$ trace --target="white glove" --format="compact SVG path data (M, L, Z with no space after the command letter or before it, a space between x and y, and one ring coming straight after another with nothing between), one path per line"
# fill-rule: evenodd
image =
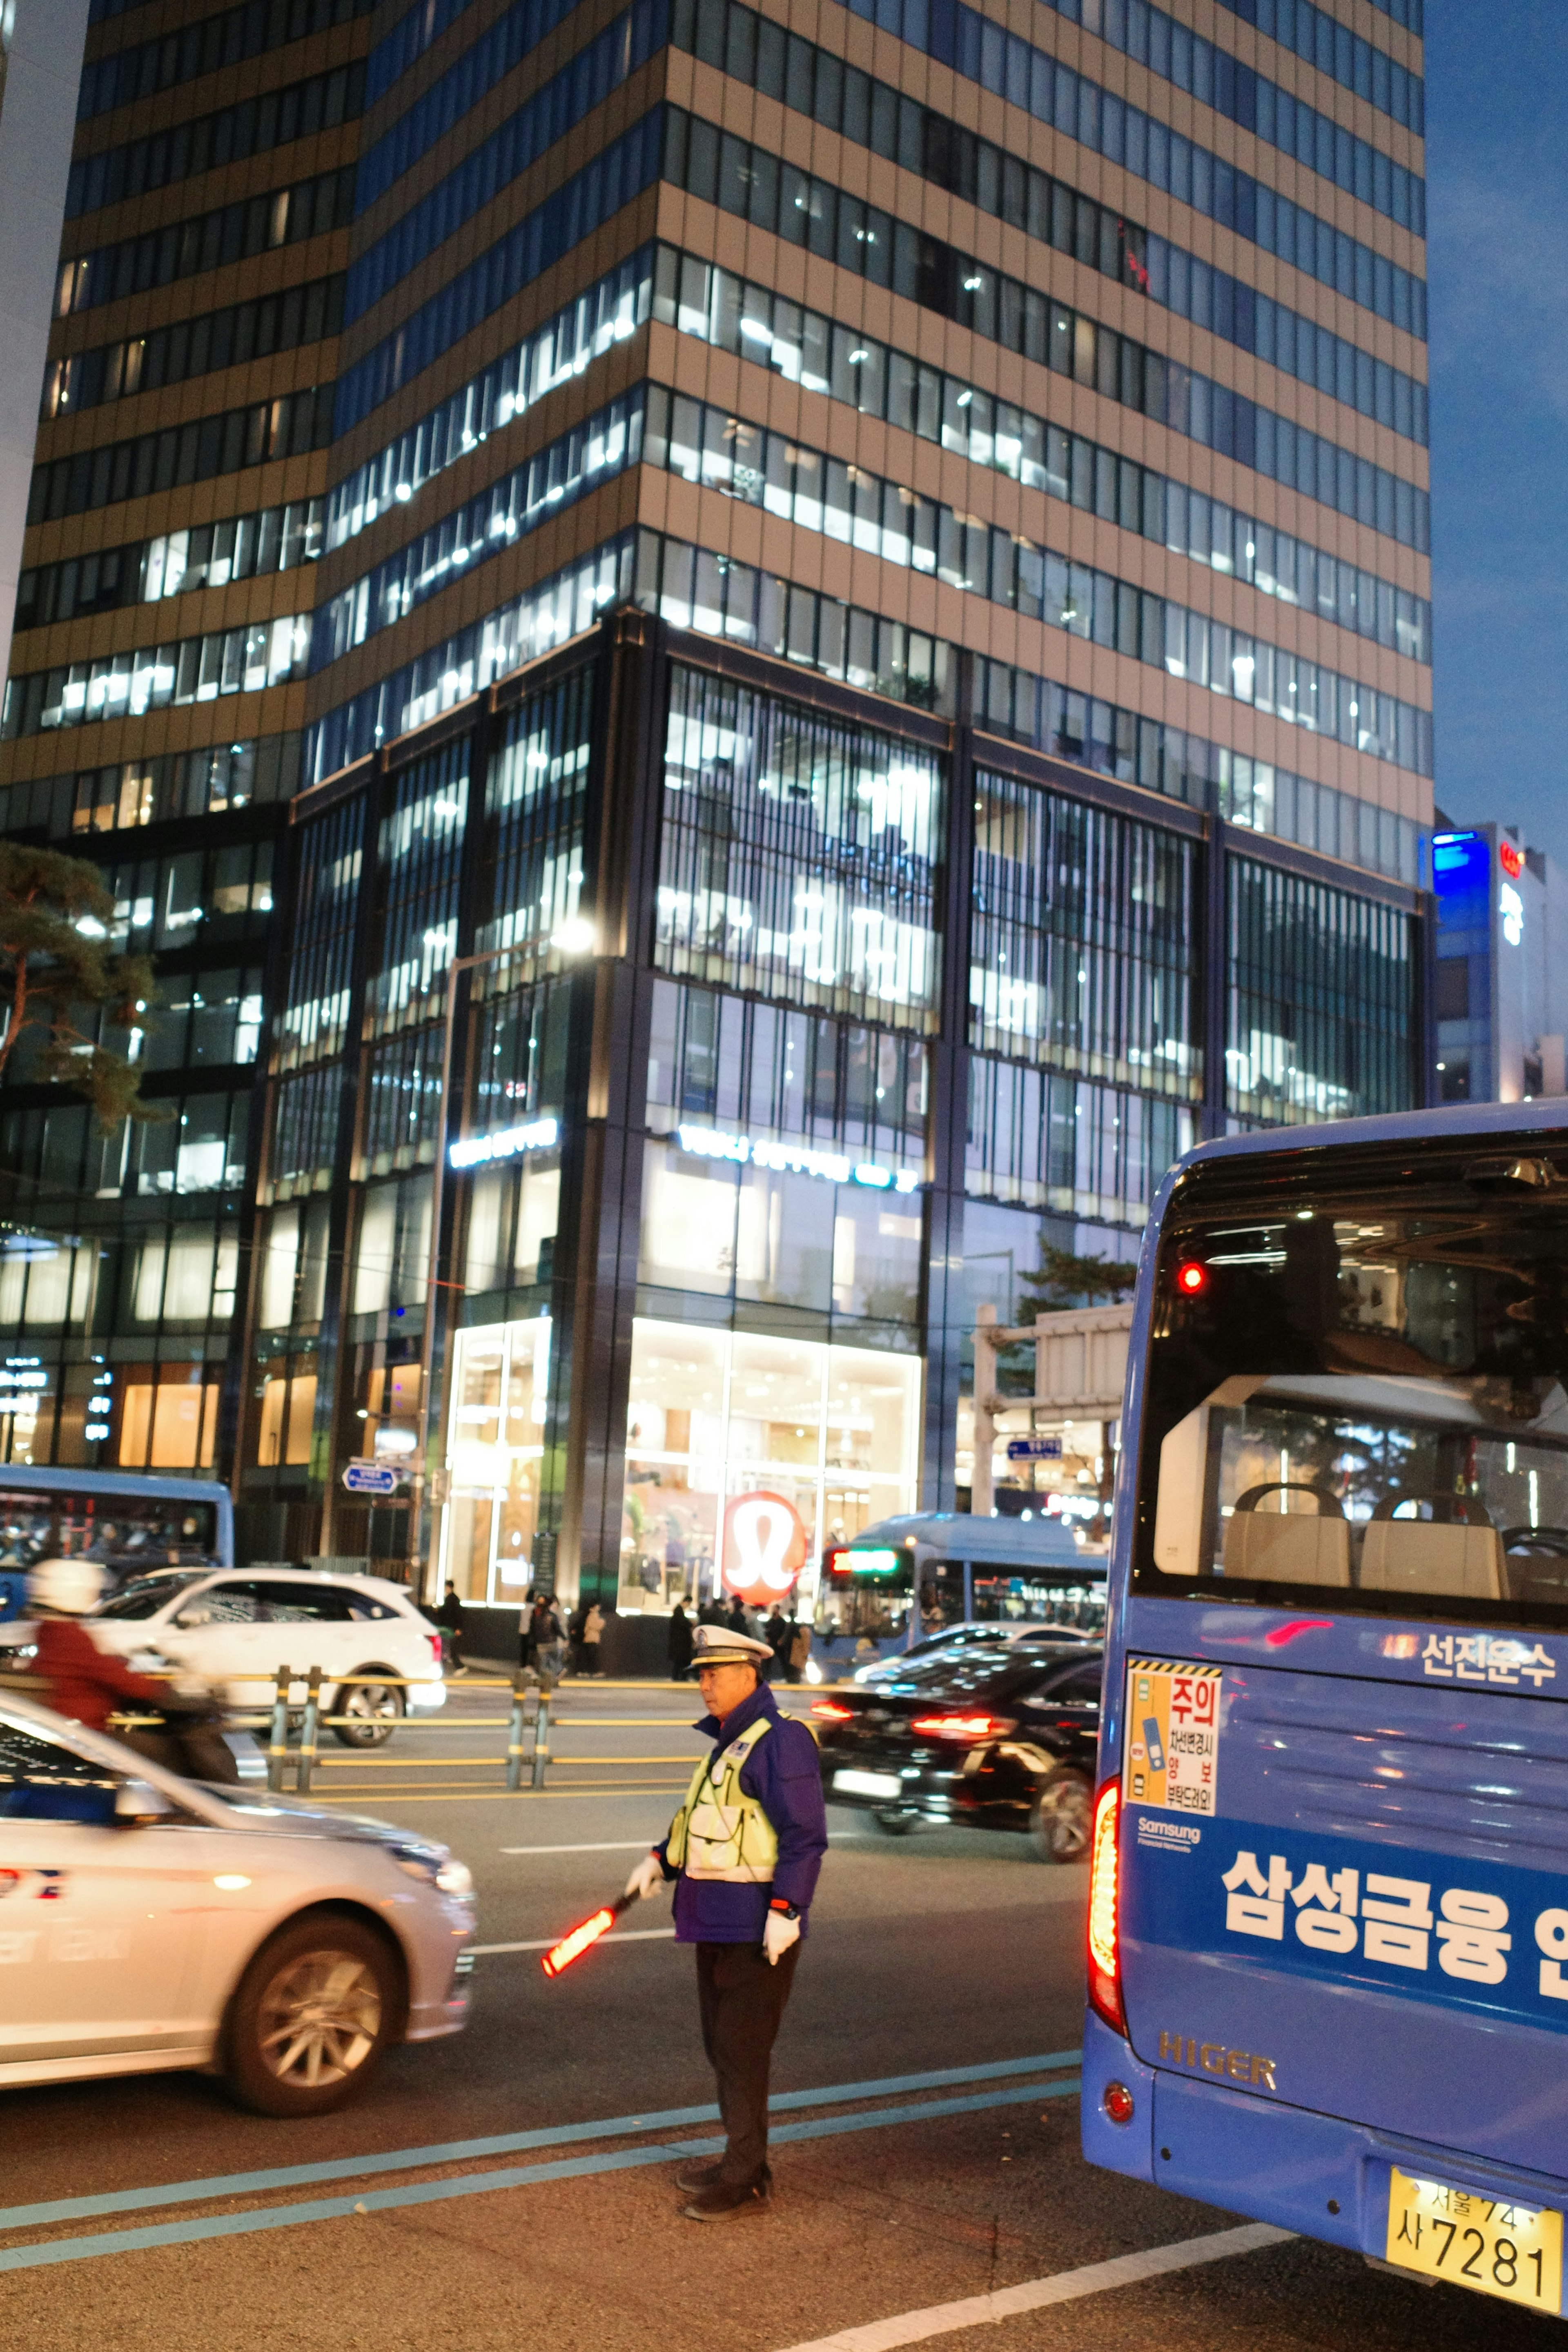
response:
M776 1965L780 1958L800 1938L801 1926L799 1918L790 1918L781 1912L770 1909L766 1918L763 1940L763 1948L769 1966Z
M664 1872L658 1854L650 1852L634 1869L626 1884L626 1894L647 1899L658 1893L665 1883Z

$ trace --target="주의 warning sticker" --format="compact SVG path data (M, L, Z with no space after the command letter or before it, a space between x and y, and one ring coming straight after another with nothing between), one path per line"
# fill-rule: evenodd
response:
M1214 1816L1216 1808L1219 1705L1222 1669L1215 1665L1132 1659L1129 1663L1124 1739L1123 1786L1130 1800L1144 1807L1174 1811L1191 1816Z

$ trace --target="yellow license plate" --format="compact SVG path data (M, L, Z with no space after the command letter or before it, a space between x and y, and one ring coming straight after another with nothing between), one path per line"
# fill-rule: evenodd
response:
M1492 2199L1433 2179L1412 2177L1392 2168L1385 2258L1393 2264L1555 2315L1561 2308L1563 2218L1560 2212Z

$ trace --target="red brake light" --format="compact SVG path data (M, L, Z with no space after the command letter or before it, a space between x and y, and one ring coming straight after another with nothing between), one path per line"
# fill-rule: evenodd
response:
M815 1717L825 1719L839 1721L852 1720L854 1710L831 1700L826 1699L815 1702L810 1711Z
M1119 1962L1119 1851L1120 1780L1114 1778L1104 1784L1096 1797L1091 1840L1091 1865L1088 1935L1088 1987L1089 2001L1101 2018L1119 2033L1126 2034Z
M1208 1270L1204 1265L1189 1260L1178 1266L1175 1278L1177 1287L1184 1295L1195 1297L1203 1292L1208 1283Z
M911 1725L912 1730L941 1738L984 1738L1001 1729L1003 1726L1000 1719L983 1714L973 1716L931 1716L916 1718Z
M434 1664L439 1673L444 1666L444 1654L442 1638L437 1634L432 1634L427 1636Z

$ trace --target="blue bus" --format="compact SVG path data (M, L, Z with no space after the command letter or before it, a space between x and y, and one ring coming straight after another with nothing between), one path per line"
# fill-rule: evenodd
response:
M816 1623L826 1658L847 1657L868 1642L885 1655L907 1648L942 1625L993 1623L1026 1628L1057 1622L1099 1634L1104 1622L1106 1557L1085 1549L1063 1518L1044 1513L1030 1519L938 1512L891 1517L866 1527L847 1544L832 1547L824 1556Z
M168 1566L234 1565L233 1507L227 1488L210 1480L12 1465L0 1466L0 1619L22 1613L27 1570L41 1558L84 1555L102 1564L108 1586Z
M1110 1576L1105 1687L1091 1854L1082 2144L1096 2164L1360 2252L1378 2263L1559 2315L1568 2186L1568 1121L1560 1104L1452 1109L1217 1141L1189 1154L1161 1188L1139 1272Z

